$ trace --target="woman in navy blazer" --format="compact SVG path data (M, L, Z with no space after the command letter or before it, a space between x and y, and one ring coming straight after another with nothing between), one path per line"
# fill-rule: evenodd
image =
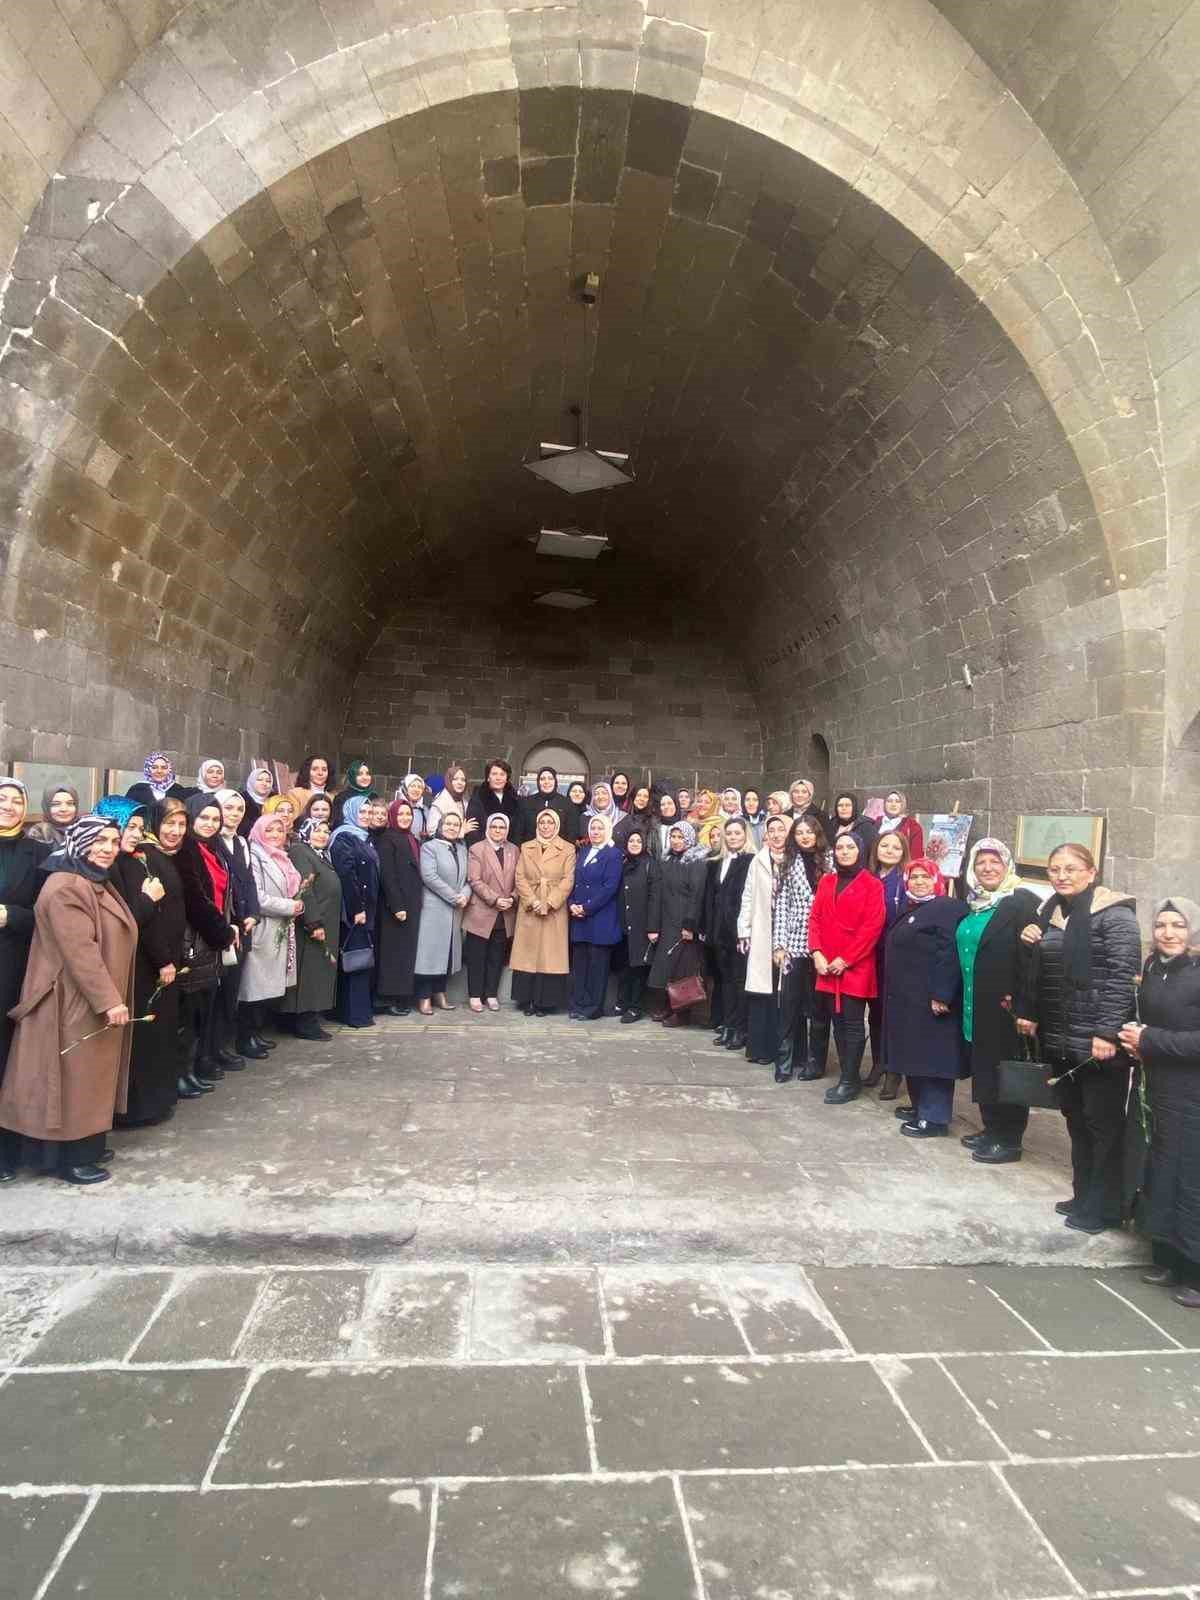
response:
M612 825L605 817L593 813L588 822L588 845L579 848L573 889L569 901L572 984L570 1015L573 1020L592 1020L602 1015L613 946L618 944L623 936L617 898L621 886L623 863L621 852L612 844Z

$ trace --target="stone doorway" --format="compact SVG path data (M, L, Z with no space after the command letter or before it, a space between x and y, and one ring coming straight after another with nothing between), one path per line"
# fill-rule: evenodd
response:
M538 771L546 765L557 772L559 792L565 795L570 784L578 781L590 787L589 764L583 752L573 745L562 742L540 742L527 753L517 779L520 794L532 794L536 788Z

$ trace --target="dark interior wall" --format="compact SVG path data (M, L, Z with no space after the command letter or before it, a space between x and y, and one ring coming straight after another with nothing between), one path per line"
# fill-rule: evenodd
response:
M561 736L584 751L594 775L620 767L693 781L697 768L702 779L759 782L763 746L754 695L721 641L697 619L632 622L620 613L544 612L534 606L500 618L454 606L403 611L390 620L355 685L342 744L346 757L364 756L375 772L395 780L413 766L424 773L443 770L450 760L461 761L475 781L489 758L500 755L519 767L534 744Z

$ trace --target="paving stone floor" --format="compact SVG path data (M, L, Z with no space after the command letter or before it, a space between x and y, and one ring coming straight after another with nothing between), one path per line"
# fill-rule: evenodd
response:
M116 1133L112 1182L87 1192L31 1175L0 1192L0 1261L156 1264L251 1262L391 1262L400 1250L423 1260L618 1262L747 1259L826 1265L962 1263L1112 1264L1142 1259L1145 1245L1125 1233L1088 1238L1065 1229L1052 1204L1065 1193L1066 1148L1059 1114L1036 1111L1022 1164L989 1169L972 1163L956 1138L921 1144L901 1137L890 1106L871 1093L846 1108L823 1104L824 1083L773 1085L770 1071L712 1045L708 1031L526 1018L510 1010L476 1017L463 1007L432 1020L388 1018L367 1031L341 1030L328 1045L290 1041L161 1128ZM965 1091L955 1135L978 1125Z
M396 1596L398 1600L557 1600L592 1594L639 1600L877 1600L1035 1600L1079 1596L1200 1595L1200 1320L1128 1268L802 1268L791 1263L727 1262L720 1264L498 1265L428 1262L373 1268L32 1268L0 1270L0 1595L5 1600L124 1600L142 1594L174 1600Z

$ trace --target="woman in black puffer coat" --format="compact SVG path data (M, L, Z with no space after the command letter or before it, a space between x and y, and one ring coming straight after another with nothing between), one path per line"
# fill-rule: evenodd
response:
M1140 1021L1128 1023L1121 1031L1121 1044L1138 1055L1145 1067L1150 1115L1150 1157L1147 1207L1142 1221L1153 1242L1154 1269L1144 1276L1147 1282L1171 1287L1182 1284L1173 1298L1190 1309L1200 1309L1200 952L1200 906L1191 900L1173 896L1157 906L1153 931L1154 951L1144 967L1140 997Z
M1133 900L1096 884L1097 864L1085 847L1066 843L1049 857L1048 872L1055 891L1042 908L1038 924L1023 931L1021 939L1038 947L1030 969L1030 988L1018 1003L1018 1031L1039 1037L1042 1057L1062 1079L1057 1091L1072 1143L1073 1197L1060 1205L1068 1227L1094 1235L1124 1221L1123 1179L1126 1113L1132 1063L1117 1042L1121 1028L1133 1017L1136 979L1141 965L1141 941Z

